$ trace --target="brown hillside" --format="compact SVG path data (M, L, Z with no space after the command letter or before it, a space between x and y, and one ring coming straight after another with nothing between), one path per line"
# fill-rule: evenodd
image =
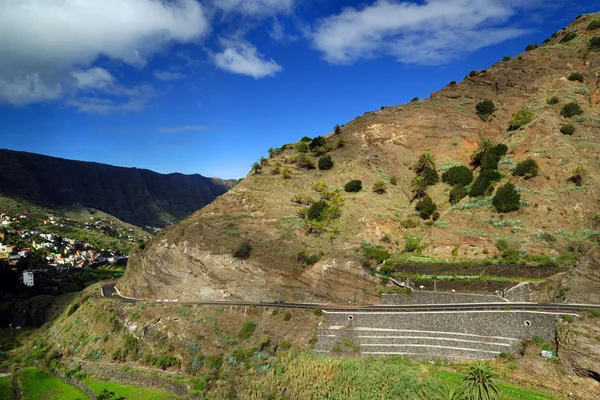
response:
M394 256L386 264L426 260L492 260L499 255L495 242L504 237L521 256L545 254L554 257L589 247L600 235L592 217L600 211L600 120L599 95L600 49L590 49L590 39L600 39L600 29L587 31L588 24L600 14L583 16L535 50L528 51L511 60L499 62L487 70L471 73L463 82L451 84L428 99L367 113L342 127L341 133L326 136L335 167L329 171L305 170L290 161L298 154L293 145L268 160L261 174L250 173L242 183L138 251L132 252L130 266L121 286L125 293L137 296L188 299L228 299L357 302L375 302L380 284L363 259L361 244L380 245ZM415 174L411 167L423 152L433 153L439 174L456 164L469 165L470 156L483 138L506 144L509 150L498 166L503 178L495 187L512 182L521 193L522 208L501 217L491 205L491 196L480 198L473 209L468 196L453 208L447 198L452 187L441 182L427 190L441 215L437 223L421 221L411 199L410 184ZM318 200L319 194L312 190L313 182L321 180L331 187L342 188L351 179L362 179L363 191L356 193L341 192L344 202L334 233L308 234L297 214L301 206L291 200L296 195L309 195ZM536 160L541 172L530 180L510 174L516 164L529 158ZM507 130L513 114L525 107L531 111L534 120L515 131ZM495 102L496 111L486 123L476 115L475 105L486 98ZM245 239L250 239L253 249L249 260L233 259L232 250ZM299 250L323 255L319 262L307 267L297 260ZM580 105L584 112L571 118L561 117L561 108L572 101ZM408 237L420 239L421 256L403 252ZM586 170L581 187L568 181L576 165ZM270 173L278 163L292 171L291 180ZM380 195L370 190L378 179L386 183L386 193ZM576 128L574 135L563 135L559 129L568 123ZM583 83L567 79L574 72L583 74ZM577 38L563 43L566 33L577 33ZM558 104L547 104L547 98L558 96ZM418 222L415 228L405 223L408 218ZM341 137L345 146L337 148L336 143ZM391 176L397 178L397 186L390 184Z

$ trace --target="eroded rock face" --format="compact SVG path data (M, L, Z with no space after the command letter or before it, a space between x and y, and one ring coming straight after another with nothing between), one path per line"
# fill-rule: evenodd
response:
M559 325L558 334L558 354L567 372L573 372L580 376L592 378L600 383L600 318L584 317L586 318L576 320L571 323L563 322Z
M310 302L329 301L347 303L378 303L376 280L356 262L333 259L326 259L300 272L288 272L268 269L254 261L237 259L227 254L213 254L183 241L176 244L165 239L144 251L140 261L144 272L139 273L137 265L132 265L128 270L128 274L119 287L122 293L128 296L139 298L193 300L243 300L259 302L263 301L268 302L279 299L289 302Z
M600 249L595 249L584 256L577 266L566 274L561 283L561 287L569 289L563 294L567 302L578 304L600 304Z

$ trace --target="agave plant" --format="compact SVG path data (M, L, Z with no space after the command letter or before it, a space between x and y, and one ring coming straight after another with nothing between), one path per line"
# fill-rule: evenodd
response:
M462 379L464 387L464 392L466 400L496 400L500 397L497 385L497 374L491 365L486 363L478 362L468 367L466 375Z
M421 390L417 393L420 400L464 400L465 397L460 389L453 385L449 385L443 384L440 386L436 387L426 390Z
M254 162L252 165L252 171L256 174L260 173L262 170L262 165L258 162Z
M268 165L269 162L267 158L263 157L261 157L260 160L260 164L263 166Z
M435 164L434 157L431 153L427 152L424 152L418 159L414 166L414 169L417 174L421 174L424 170L428 168L432 170L435 170Z

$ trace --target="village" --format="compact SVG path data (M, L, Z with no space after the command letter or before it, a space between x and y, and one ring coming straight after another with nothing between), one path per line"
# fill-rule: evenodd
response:
M11 215L0 210L0 268L9 269L18 280L17 289L21 292L50 293L63 292L65 287L71 287L74 279L78 283L76 287L85 286L96 278L121 277L127 262L127 254L134 245L152 237L148 234L143 237L132 229L126 229L107 219L90 217L89 221L83 222L60 216L32 214L19 214Z

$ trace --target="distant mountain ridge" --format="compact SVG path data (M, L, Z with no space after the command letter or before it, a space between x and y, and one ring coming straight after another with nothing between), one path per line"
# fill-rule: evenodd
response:
M223 180L216 178L208 178L198 174L186 175L178 173L162 174L144 169L119 167L92 162L76 161L24 152L0 149L0 193L9 196L18 197L45 207L58 207L76 204L97 209L137 226L147 225L162 226L179 220L198 210L229 190L234 184L236 180Z

